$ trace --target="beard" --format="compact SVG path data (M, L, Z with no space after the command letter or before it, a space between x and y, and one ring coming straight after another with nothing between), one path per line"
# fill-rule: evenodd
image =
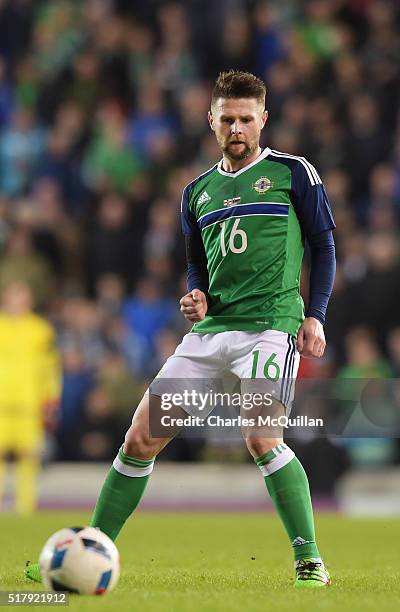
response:
M244 147L239 151L235 151L232 146L235 143L231 142L221 148L225 156L230 159L236 161L244 160L245 159L254 153L258 146L258 143L251 146L247 145L244 141L237 141Z

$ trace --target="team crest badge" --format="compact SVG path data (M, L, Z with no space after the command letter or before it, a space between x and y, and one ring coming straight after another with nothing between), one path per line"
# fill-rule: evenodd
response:
M239 195L238 197L226 199L224 201L224 206L231 207L240 204L241 198Z
M253 184L253 187L256 192L262 194L266 192L272 187L273 187L273 183L268 177L262 176Z

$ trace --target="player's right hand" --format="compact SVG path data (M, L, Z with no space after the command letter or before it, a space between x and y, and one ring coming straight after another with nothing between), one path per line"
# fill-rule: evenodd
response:
M182 297L180 301L181 308L180 309L183 314L188 321L195 323L203 320L204 319L208 309L207 299L205 293L198 289L194 289L189 293Z

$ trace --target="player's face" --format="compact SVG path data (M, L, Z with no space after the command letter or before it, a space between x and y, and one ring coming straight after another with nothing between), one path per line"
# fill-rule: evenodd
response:
M31 291L26 284L18 282L14 282L5 289L2 296L2 305L5 311L11 314L17 315L21 315L29 312L32 307L32 298Z
M237 161L245 159L252 155L259 148L260 134L268 117L268 112L264 110L264 105L255 98L240 98L236 99L226 98L218 98L208 114L208 118L211 128L215 133L218 143L226 157L232 160Z

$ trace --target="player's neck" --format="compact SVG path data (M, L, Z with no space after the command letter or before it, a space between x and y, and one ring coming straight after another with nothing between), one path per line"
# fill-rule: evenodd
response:
M260 155L262 151L260 145L250 156L244 159L240 160L233 160L223 155L223 161L222 165L225 172L235 172L249 165L255 161Z

